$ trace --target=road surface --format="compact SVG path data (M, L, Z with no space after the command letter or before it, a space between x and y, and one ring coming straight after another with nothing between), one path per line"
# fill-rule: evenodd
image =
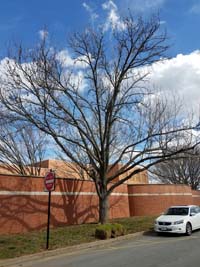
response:
M159 236L153 233L146 234L127 240L117 241L100 248L92 248L73 251L62 255L50 256L34 260L30 262L19 263L16 265L11 265L20 267L70 267L123 267L158 267L200 267L200 231L198 231L193 233L191 237L171 235Z

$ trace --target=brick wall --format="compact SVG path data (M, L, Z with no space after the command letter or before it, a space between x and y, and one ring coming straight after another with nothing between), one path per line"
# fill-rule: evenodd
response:
M0 174L0 233L16 233L42 229L46 226L47 220L47 213L48 193L44 191L44 187L43 178L35 177L36 178L6 175L2 176ZM86 181L67 179L56 179L56 190L52 193L51 200L51 226L53 227L66 224L77 224L89 222L94 222L98 221L98 198L95 189L94 183L90 181ZM129 217L129 207L128 202L127 187L126 185L122 185L114 191L110 198L110 218Z
M48 193L44 191L43 177L24 177L9 175L0 175L0 233L16 233L42 229L46 227L47 219L47 215ZM179 185L153 185L149 184L139 185L126 185L119 186L112 194L109 201L110 207L109 214L111 218L115 218L146 215L156 215L162 212L168 207L172 205L195 204L200 205L200 192L191 190L189 186ZM51 215L51 227L55 227L60 225L85 223L98 221L98 199L93 182L89 181L66 179L56 179L56 190L52 192Z
M193 202L194 205L199 205L200 207L200 191L194 190L192 190L192 194Z
M130 212L130 216L156 215L159 214L172 205L189 205L193 204L200 205L200 192L193 190L193 192L189 186L181 185L170 185L152 184L147 185L134 185L136 186L130 185L128 186L129 202Z

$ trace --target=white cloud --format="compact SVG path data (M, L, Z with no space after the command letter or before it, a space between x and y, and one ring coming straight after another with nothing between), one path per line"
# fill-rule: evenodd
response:
M41 40L43 40L48 37L48 31L44 30L40 30L38 33Z
M180 97L183 102L185 109L193 110L198 113L200 106L200 50L198 50L186 55L180 54L173 58L164 60L163 62L153 64L151 67L149 76L151 85L168 94L168 92L170 97L174 94ZM67 50L63 50L59 52L58 56L62 63L64 67L74 67L78 69L83 70L87 65L82 61L85 58L78 58L74 61ZM79 73L79 78L75 81L83 80L82 74ZM143 68L144 73L148 72L148 68Z
M155 85L157 87L166 94L170 96L170 95L175 94L179 96L183 102L185 108L192 110L198 115L200 108L200 49L189 54L184 55L180 54L173 58L165 60L162 62L153 64L151 67L151 73L149 77L150 79L151 85ZM85 88L86 85L84 79L84 70L86 66L84 62L79 58L75 60L69 54L68 50L63 50L59 52L58 56L61 61L66 68L75 67L77 73L76 77L72 77L72 81L74 79L76 84L81 83L81 89ZM6 77L5 73L8 57L0 61L0 78L4 80Z
M79 91L84 91L84 90L87 86L87 82L85 78L85 73L83 71L79 71L75 74L72 74L70 77L70 82L72 86L73 84L73 87L78 88Z
M106 31L110 29L124 30L126 26L120 18L119 14L118 13L118 8L116 4L112 1L110 0L102 4L102 8L107 11L108 11L107 17L106 21L104 25L104 30Z
M97 13L95 12L94 11L91 7L92 6L90 6L86 3L84 1L82 5L85 9L90 15L91 20L93 21L97 19L99 17Z
M160 90L164 91L170 94L174 93L180 96L183 100L183 105L188 109L196 111L194 112L199 112L200 100L200 52L199 50L187 55L179 54L174 58L166 60L161 63L157 63L153 64L152 68L153 70L150 76L151 82L160 88Z
M102 4L102 8L105 9L113 9L117 10L117 5L111 0L109 0L109 1Z
M74 61L71 57L68 51L67 50L64 50L60 51L57 55L57 59L59 60L62 65L62 66L66 67L70 67L74 65Z
M83 91L87 85L87 83L84 77L85 73L84 74L84 69L86 69L88 65L86 63L86 58L83 56L78 57L74 59L71 56L68 50L67 49L60 51L57 55L57 59L59 60L62 65L63 68L67 68L66 69L63 73L63 76L64 80L67 76L67 80L69 77L69 81L74 87L79 88L80 91ZM74 72L73 73L69 75L69 69L72 68L73 68Z
M84 57L79 57L75 59L73 59L67 49L60 51L57 55L57 59L61 62L62 66L67 68L68 67L74 67L79 68L83 69L81 68L86 68L87 66L85 62L84 63L85 59Z

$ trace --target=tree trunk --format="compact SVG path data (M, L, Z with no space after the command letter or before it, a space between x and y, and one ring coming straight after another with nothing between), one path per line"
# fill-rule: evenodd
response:
M99 197L99 221L102 225L103 224L107 223L109 216L109 205L108 196L103 196L105 197Z

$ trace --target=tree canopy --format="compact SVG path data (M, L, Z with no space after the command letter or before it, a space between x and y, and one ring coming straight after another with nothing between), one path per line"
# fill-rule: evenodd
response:
M200 151L199 147L195 147L195 148L184 152L177 155L172 159L170 161L162 162L154 166L152 170L152 177L158 181L159 182L167 184L183 184L191 186L192 189L196 190L199 188L200 184L200 163L199 165L200 157Z
M193 126L190 121L183 118L180 112L180 105L175 100L171 101L150 86L147 79L153 63L162 60L168 47L166 43L166 35L160 31L160 22L157 16L145 21L141 18L135 21L131 15L123 21L123 29L113 29L109 34L101 29L87 29L82 33L75 33L69 39L69 49L71 57L67 56L67 50L58 51L55 47L50 46L45 38L35 48L25 49L20 45L15 54L6 61L4 73L1 78L0 100L2 109L11 113L18 120L29 122L39 129L53 138L66 160L70 160L74 162L87 173L95 183L99 198L100 222L104 223L107 219L108 203L108 197L116 187L125 182L135 174L149 168L155 164L171 158L188 148L181 147L179 150L178 143ZM111 172L118 163L122 163L117 172ZM115 180L118 176L125 173L130 173L120 180ZM195 146L198 140L191 138L192 142L191 146ZM171 149L172 143L176 150Z

